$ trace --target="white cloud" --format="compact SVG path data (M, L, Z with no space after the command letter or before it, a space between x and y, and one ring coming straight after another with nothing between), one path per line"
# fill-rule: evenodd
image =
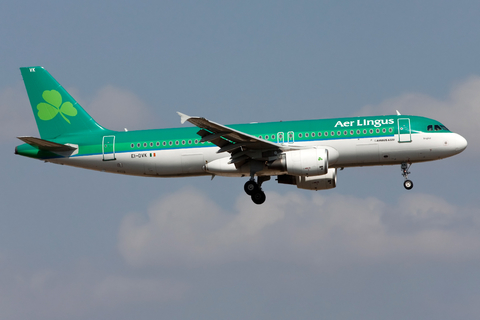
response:
M362 116L380 114L394 114L397 109L403 114L420 115L438 120L447 126L449 129L462 135L466 138L469 144L467 149L467 153L476 155L480 152L480 144L477 138L478 123L480 119L480 76L473 76L454 86L448 96L444 101L436 99L427 95L418 93L407 93L384 101L378 105L370 105L363 107L357 115Z
M467 209L456 207L433 195L413 195L402 197L397 205L390 206L376 198L361 199L356 197L336 194L325 196L320 193L311 193L307 195L292 193L281 195L269 192L267 202L260 206L253 205L245 195L240 196L232 212L225 212L196 189L186 189L180 192L163 197L156 202L148 209L147 218L140 214L130 214L123 219L119 234L119 250L129 264L135 266L183 266L216 265L229 262L254 260L265 261L279 261L316 266L335 267L360 261L373 264L379 261L402 261L410 259L441 260L457 259L463 260L478 256L480 252L480 236L475 230L480 224Z
M154 128L160 128L161 125L146 104L134 93L129 90L116 87L112 85L106 85L98 91L90 101L85 101L80 97L76 89L67 89L72 95L99 124L109 129L116 130L124 130L124 128L131 130Z

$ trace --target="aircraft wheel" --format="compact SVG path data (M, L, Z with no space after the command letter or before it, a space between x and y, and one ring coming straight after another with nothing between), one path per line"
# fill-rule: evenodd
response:
M250 180L245 183L244 188L245 192L249 195L253 195L254 192L258 189L258 185L255 181L251 180Z
M409 190L413 188L413 182L410 180L405 180L404 185L405 189Z
M252 200L255 204L259 205L265 202L266 198L266 196L264 192L260 190L259 190L255 192L251 195Z

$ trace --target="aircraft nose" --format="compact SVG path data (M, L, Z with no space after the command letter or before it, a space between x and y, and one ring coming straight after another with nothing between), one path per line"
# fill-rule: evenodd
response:
M456 134L454 139L455 151L459 151L457 152L459 153L466 149L466 148L468 144L466 139L462 136L458 134Z

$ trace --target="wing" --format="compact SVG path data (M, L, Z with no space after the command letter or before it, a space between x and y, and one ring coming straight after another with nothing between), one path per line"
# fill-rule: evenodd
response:
M201 129L196 133L202 137L201 142L210 142L216 145L220 148L216 153L227 152L231 153L231 158L230 163L238 164L242 164L250 159L272 161L276 159L278 154L282 153L282 147L276 143L258 138L248 134L211 121L201 117L193 117L177 112L180 115L182 124L188 121Z

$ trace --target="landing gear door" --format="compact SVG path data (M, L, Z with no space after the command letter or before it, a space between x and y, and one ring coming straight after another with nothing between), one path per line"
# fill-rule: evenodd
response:
M407 143L412 141L411 138L411 130L410 119L408 118L402 118L397 120L398 124L398 142L403 143Z
M104 136L103 139L102 147L103 153L103 161L115 160L115 136Z

